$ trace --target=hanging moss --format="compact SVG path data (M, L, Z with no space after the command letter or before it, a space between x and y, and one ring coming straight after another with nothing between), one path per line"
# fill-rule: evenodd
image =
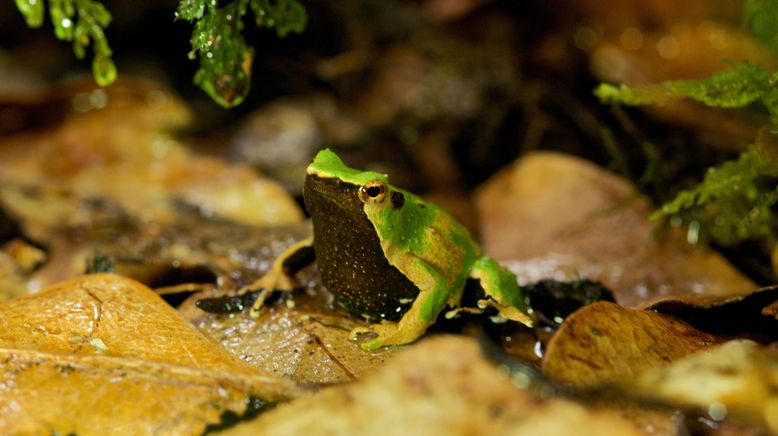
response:
M92 0L49 0L49 13L56 37L64 41L72 42L74 52L77 58L82 59L86 56L86 50L91 45L94 53L92 64L92 69L96 82L102 86L110 85L115 79L117 74L115 65L112 60L112 52L105 35L105 28L110 24L112 17L102 3ZM22 14L28 26L35 28L42 26L44 22L45 8L43 0L16 0L17 7Z
M297 0L234 0L221 7L216 0L181 0L175 17L195 23L191 41L192 49L189 55L192 59L199 58L200 66L193 81L223 107L231 107L241 103L249 91L253 53L253 49L247 45L242 35L244 17L250 8L254 16L255 26L273 28L280 38L292 32L301 32L307 23L307 14ZM72 42L75 55L80 59L85 57L87 48L91 46L93 51L92 69L96 82L102 86L110 85L116 78L117 70L112 58L112 52L104 32L113 17L103 4L95 0L48 0L50 18L57 38L64 41ZM30 27L40 27L44 24L45 8L43 0L16 0L17 7Z
M247 44L242 35L244 26L243 19L250 8L253 12L255 24L260 27L274 28L280 38L292 32L302 32L307 22L307 16L303 7L295 0L235 0L221 7L215 1L203 0L184 0L179 5L176 17L195 23L191 41L192 49L188 55L193 59L199 56L200 66L194 77L194 82L218 103L226 108L240 104L249 92L254 50Z

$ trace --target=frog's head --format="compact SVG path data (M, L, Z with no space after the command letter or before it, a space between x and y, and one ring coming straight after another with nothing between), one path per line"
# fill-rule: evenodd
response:
M326 202L330 204L349 216L352 221L360 221L377 216L377 212L384 209L397 209L403 207L404 197L402 192L390 185L386 175L372 171L363 171L346 166L336 154L329 150L321 150L307 169L308 176L306 180L306 204L311 214L316 213L317 205L309 205L313 202Z
M387 175L372 171L364 171L348 167L335 153L328 149L324 149L319 152L307 169L307 174L324 179L336 179L344 183L358 187L374 180L379 181L384 184L388 185Z
M304 191L304 202L314 225L314 248L324 284L336 295L339 302L353 312L372 318L399 319L409 303L418 293L418 288L395 267L389 264L382 249L382 242L386 241L387 228L400 227L390 224L398 221L392 217L402 213L406 200L403 192L389 184L386 175L370 171L361 171L348 167L330 150L322 150L308 167Z

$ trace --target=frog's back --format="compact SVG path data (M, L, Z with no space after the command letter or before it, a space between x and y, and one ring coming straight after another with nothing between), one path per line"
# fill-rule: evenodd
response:
M396 257L406 255L420 259L440 274L451 288L463 286L470 266L480 254L480 250L464 227L449 214L436 205L428 202L413 194L399 190L404 194L405 200L401 210L394 210L393 224L376 228L381 240L385 252L394 252ZM403 262L396 259L389 259L392 264L402 264Z

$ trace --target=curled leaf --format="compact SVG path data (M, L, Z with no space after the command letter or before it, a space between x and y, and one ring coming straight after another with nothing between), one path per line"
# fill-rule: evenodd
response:
M400 351L382 367L355 382L324 390L315 395L282 405L252 421L229 430L224 434L356 434L373 435L418 433L422 428L424 434L436 435L467 434L562 435L575 428L577 434L612 434L629 435L641 433L631 423L612 412L591 409L562 398L544 398L527 389L516 387L522 383L512 379L484 358L474 340L457 337L439 336L424 341Z
M476 197L482 226L480 230L485 252L504 263L526 284L546 278L561 280L576 280L585 278L598 281L613 291L616 302L626 306L636 306L659 297L692 292L710 295L725 295L750 293L757 287L729 264L722 256L707 247L689 245L687 235L677 229L656 233L656 224L647 219L653 207L625 180L586 161L557 153L542 152L529 154L482 186Z
M770 433L778 432L778 355L773 347L762 347L751 341L737 339L712 348L706 351L690 355L671 363L670 365L643 373L633 382L634 388L647 395L687 406L695 406L705 411L714 422L733 417L745 422L760 423L768 427Z
M112 274L95 274L60 283L36 294L18 298L0 305L0 408L5 411L0 418L0 430L4 433L62 433L117 432L134 434L151 432L192 433L202 432L207 424L217 422L224 410L242 411L247 398L255 396L271 402L301 395L299 388L293 383L247 365L209 341L152 291L137 282Z
M553 379L568 384L587 386L608 382L628 380L646 369L661 367L670 361L720 342L715 336L699 331L682 321L651 312L623 308L615 304L607 302L598 302L581 309L570 316L551 339L543 359L543 371Z
M775 308L778 307L778 287L772 286L756 290L751 294L718 296L694 294L673 296L655 301L648 305L647 309L669 315L687 322L691 324L696 328L709 333L769 338L775 337L777 329Z

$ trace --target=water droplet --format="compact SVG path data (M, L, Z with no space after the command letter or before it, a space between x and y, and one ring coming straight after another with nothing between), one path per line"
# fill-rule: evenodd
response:
M675 37L665 36L659 40L656 47L658 52L660 56L666 59L676 58L680 53L680 45L678 41Z
M517 372L513 374L512 379L514 385L521 389L525 389L529 386L531 382L531 378L526 374L521 372Z
M146 96L146 100L149 106L153 109L159 109L163 107L167 103L168 97L166 93L162 91L158 90L150 91Z
M534 354L539 358L542 359L544 355L543 345L542 341L536 341L534 346L533 349Z
M598 33L593 27L589 26L581 26L577 28L573 38L576 46L580 49L588 51L592 49L597 43L599 39Z
M721 421L725 419L728 413L726 405L720 402L714 402L709 405L708 411L708 415L713 419L717 421Z
M700 222L695 220L695 221L690 222L687 232L687 243L693 245L698 243L700 234L701 226Z
M623 47L628 50L638 50L642 47L643 43L643 34L638 28L634 27L629 27L622 32L619 39Z
M93 108L89 100L89 93L77 93L73 98L71 102L72 106L75 111L85 113Z
M108 97L107 93L103 89L98 89L89 94L89 102L92 107L96 109L102 109L107 105Z

